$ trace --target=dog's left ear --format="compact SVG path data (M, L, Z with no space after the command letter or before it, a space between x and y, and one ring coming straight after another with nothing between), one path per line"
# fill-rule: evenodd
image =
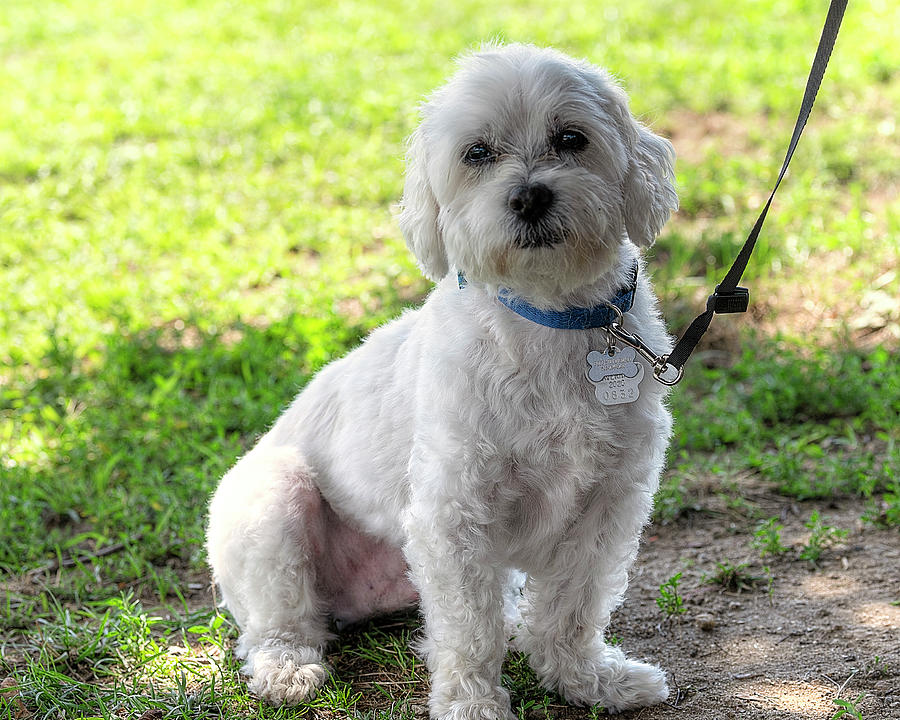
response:
M627 141L630 146L629 165L624 182L624 203L626 231L630 239L637 245L650 247L653 243L672 212L678 209L678 199L674 184L674 149L669 141L652 133L628 115L632 131Z
M423 273L430 279L436 282L442 279L448 272L449 266L439 222L439 207L430 183L427 172L428 164L422 126L413 133L409 141L405 182L398 221L407 245L414 254Z

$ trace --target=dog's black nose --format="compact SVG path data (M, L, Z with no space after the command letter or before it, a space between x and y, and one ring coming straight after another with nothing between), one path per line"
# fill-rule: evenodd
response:
M546 185L538 183L520 185L511 192L508 201L509 208L519 217L528 222L536 222L544 215L552 204L554 199L553 193Z

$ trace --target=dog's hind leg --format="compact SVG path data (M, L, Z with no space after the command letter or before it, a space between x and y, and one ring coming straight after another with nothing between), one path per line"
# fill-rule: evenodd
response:
M315 561L322 532L322 501L306 465L294 449L270 446L264 440L246 456L224 477L211 502L208 535L208 553L215 580L221 589L223 604L231 611L242 631L234 654L245 660L242 671L250 677L247 688L270 703L293 705L311 697L325 681L326 673L321 654L328 638L327 613L317 592Z

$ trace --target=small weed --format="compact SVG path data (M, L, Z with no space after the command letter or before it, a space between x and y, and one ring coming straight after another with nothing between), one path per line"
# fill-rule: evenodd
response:
M753 538L750 543L751 547L759 551L761 559L768 555L777 556L783 554L789 549L782 544L780 533L784 526L778 523L778 518L772 517L763 523L756 531Z
M671 577L659 587L660 593L660 597L656 601L660 609L666 614L668 619L686 612L682 598L678 591L678 585L683 573L677 573Z
M666 523L673 521L692 512L700 511L700 506L696 498L692 497L686 479L677 469L670 471L670 477L664 479L654 499L654 515L657 520Z
M230 624L226 624L226 617L216 611L210 617L206 625L193 625L185 629L185 632L194 636L202 643L208 644L224 652L225 648L225 640Z
M736 565L727 560L717 564L717 569L712 575L704 578L704 582L711 584L716 584L732 592L740 592L751 589L763 579L757 576L751 575L747 570L749 566L747 562Z
M810 537L800 554L800 558L815 563L819 560L824 550L848 535L848 531L825 524L817 511L813 511L809 520L805 525L811 532Z
M727 487L716 494L724 503L727 509L734 511L742 518L754 519L758 517L760 513L758 506L741 495L739 490L735 487Z
M539 700L521 700L516 709L517 717L521 720L529 720L533 718L546 718L549 720L551 716L549 707L551 703L551 698L546 695Z
M881 677L886 677L890 675L891 671L885 659L876 655L871 663L867 666L867 675L870 677L876 676Z
M884 508L884 521L886 525L895 527L900 526L900 478L894 478L890 490L883 495Z
M862 693L857 696L855 700L848 700L840 698L835 698L832 702L839 707L833 716L832 714L831 720L836 720L843 717L855 718L858 720L864 720L861 711L857 706L862 701L864 694Z
M763 570L767 583L767 593L769 600L770 606L773 605L774 587L774 575L769 566L763 566Z
M900 477L894 477L890 482L880 501L873 500L863 517L865 522L882 527L900 527Z

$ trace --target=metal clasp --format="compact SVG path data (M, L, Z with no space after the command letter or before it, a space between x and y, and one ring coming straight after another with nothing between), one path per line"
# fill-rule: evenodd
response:
M640 336L625 330L622 324L623 316L617 307L617 319L605 328L612 337L633 348L653 366L653 377L662 384L669 386L675 386L683 378L683 367L676 367L668 363L668 356L660 356L655 354L644 342ZM671 374L671 370L675 372L674 378Z

